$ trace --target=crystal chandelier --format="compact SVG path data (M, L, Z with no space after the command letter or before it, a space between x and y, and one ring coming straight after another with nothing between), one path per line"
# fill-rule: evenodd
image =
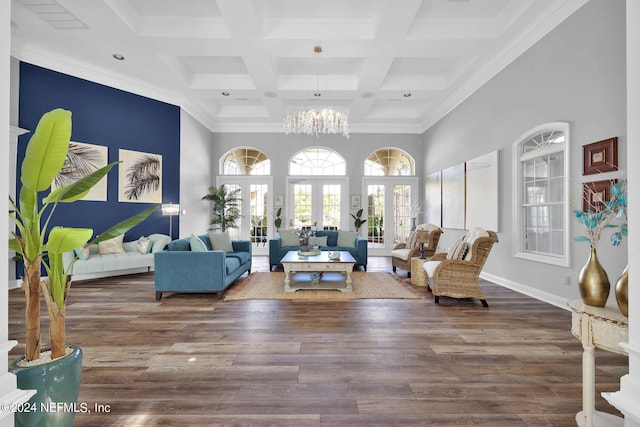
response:
M285 133L303 134L319 136L319 134L333 134L342 133L345 137L349 138L348 121L347 115L339 111L328 108L311 108L307 109L299 109L290 111L284 121Z
M311 108L291 109L284 120L285 133L314 135L317 137L321 134L336 134L341 133L349 139L348 118L346 113L329 108ZM320 97L321 95L319 88L319 58L318 60L316 86L316 91L313 96ZM317 54L322 52L321 46L315 46L313 51Z

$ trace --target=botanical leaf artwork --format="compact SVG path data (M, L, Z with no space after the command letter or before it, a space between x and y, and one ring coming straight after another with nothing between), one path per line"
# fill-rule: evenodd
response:
M108 148L103 146L74 142L70 142L67 156L61 169L54 179L52 186L52 190L71 184L103 167L107 165ZM107 178L105 177L81 200L90 200L107 201Z
M135 163L127 169L127 175L128 183L126 193L126 197L131 200L138 200L143 193L155 191L159 190L160 181L160 177L158 173L160 166L159 159L149 155L143 156Z
M120 159L122 162L120 166L120 191L119 200L127 202L148 202L157 203L161 201L162 188L161 184L162 168L162 156L148 153L143 153L126 150L120 150Z

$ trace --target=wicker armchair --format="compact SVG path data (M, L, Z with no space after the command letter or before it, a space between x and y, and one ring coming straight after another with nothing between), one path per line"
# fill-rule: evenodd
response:
M429 279L429 285L434 295L436 304L438 304L440 295L456 298L479 298L484 308L489 306L479 284L479 276L481 272L492 247L498 240L496 233L477 228L472 230L448 253L438 253L423 265ZM464 241L469 249L462 259L455 259L459 257L458 249Z
M420 245L418 237L418 232L428 232L428 243L424 243L424 249L425 257L428 258L435 254L442 231L438 226L431 224L420 224L409 236L406 243L399 243L395 245L392 251L392 269L395 273L397 267L406 270L408 277L411 277L411 258L419 256L420 250Z

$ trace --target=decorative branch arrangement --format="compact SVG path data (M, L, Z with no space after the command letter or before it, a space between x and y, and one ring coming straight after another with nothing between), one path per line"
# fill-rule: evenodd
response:
M585 184L583 194L584 210L573 210L578 221L586 227L586 236L579 236L575 237L575 241L580 241L589 242L591 247L596 247L601 237L603 231L608 228L614 228L618 227L620 230L612 235L611 240L612 245L617 246L621 243L622 237L627 235L627 222L626 218L627 194L627 181L623 180L617 181L610 181L610 200L605 200L602 196L603 192L591 186Z

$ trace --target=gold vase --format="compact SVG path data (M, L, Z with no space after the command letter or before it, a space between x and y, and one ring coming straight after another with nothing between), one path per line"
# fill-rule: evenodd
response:
M599 262L597 256L595 247L591 247L589 259L581 271L578 278L579 288L582 300L587 305L598 307L604 307L607 301L610 290L610 283L607 274Z
M618 279L615 286L615 294L617 303L620 310L624 316L628 316L628 265Z

